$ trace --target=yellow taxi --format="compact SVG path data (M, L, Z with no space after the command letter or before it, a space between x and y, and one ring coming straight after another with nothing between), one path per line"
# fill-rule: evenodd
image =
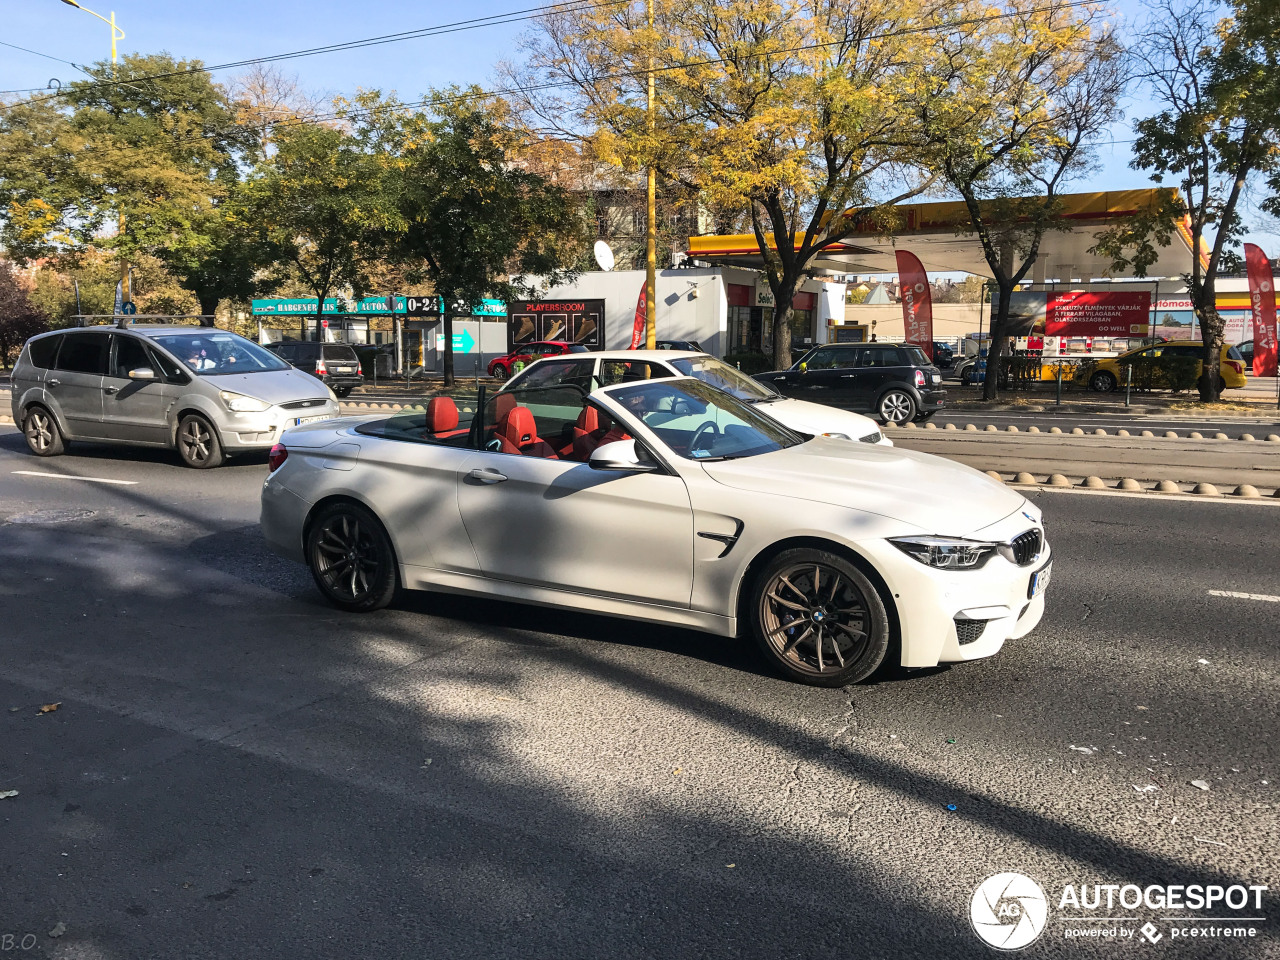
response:
M1088 377L1088 386L1096 392L1109 392L1125 385L1127 375L1126 367L1132 366L1135 386L1139 381L1141 368L1160 357L1179 357L1197 360L1196 379L1201 373L1202 346L1199 342L1186 341L1163 343L1131 350L1115 357L1098 359ZM1219 390L1246 386L1245 363L1243 357L1235 346L1223 344L1221 353ZM1153 386L1166 386L1160 364L1150 367Z

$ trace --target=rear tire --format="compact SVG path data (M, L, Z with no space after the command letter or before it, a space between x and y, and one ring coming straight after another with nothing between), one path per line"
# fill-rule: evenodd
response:
M1112 374L1104 370L1093 375L1090 379L1089 383L1090 389L1096 392L1108 393L1114 391L1117 385L1117 378Z
M349 501L331 503L320 511L309 526L306 539L306 561L318 588L331 604L349 612L370 612L387 606L394 597L398 584L397 566L393 546L383 526L374 514L362 505Z
M58 456L65 452L65 442L54 417L48 410L40 406L32 406L27 412L23 422L23 431L28 447L34 455L44 457Z
M492 377L500 382L505 381L510 375L509 370L503 365L498 365L493 368Z
M176 438L179 455L185 465L197 469L216 468L224 462L225 456L216 430L200 415L192 414L183 418L179 425Z
M881 396L877 404L877 411L882 421L889 422L899 425L912 421L915 417L917 412L916 402L912 396L904 390L898 389L891 389Z
M891 629L886 609L877 589L859 569L839 554L811 548L799 548L783 551L765 566L753 585L751 601L751 626L758 646L773 668L789 679L814 686L839 687L865 680L881 666L890 647Z

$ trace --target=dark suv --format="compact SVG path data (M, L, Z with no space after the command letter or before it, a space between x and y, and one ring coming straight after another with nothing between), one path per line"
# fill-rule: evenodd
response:
M267 345L267 348L294 366L318 378L340 398L348 396L354 388L363 384L362 366L352 346L344 343L329 343L298 341L286 341Z
M945 405L946 391L941 387L942 375L919 347L905 344L828 344L813 348L788 370L757 374L756 379L768 384L785 396L861 411L872 411L883 421L899 424L927 419Z

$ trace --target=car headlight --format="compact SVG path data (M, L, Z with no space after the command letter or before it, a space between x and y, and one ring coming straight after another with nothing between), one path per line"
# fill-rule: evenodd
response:
M843 433L835 432L826 432L821 435L825 437L847 440L851 439L849 436Z
M977 567L987 556L996 551L999 545L994 543L939 536L889 538L889 542L923 564L940 569L969 569Z
M229 391L224 390L218 395L231 412L264 412L271 408L271 404L255 398Z

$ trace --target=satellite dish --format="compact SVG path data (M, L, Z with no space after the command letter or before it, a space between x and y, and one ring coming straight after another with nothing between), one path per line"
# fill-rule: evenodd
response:
M603 271L611 271L615 264L615 260L613 252L611 248L607 242L603 240L597 240L594 246L594 256L597 263Z

